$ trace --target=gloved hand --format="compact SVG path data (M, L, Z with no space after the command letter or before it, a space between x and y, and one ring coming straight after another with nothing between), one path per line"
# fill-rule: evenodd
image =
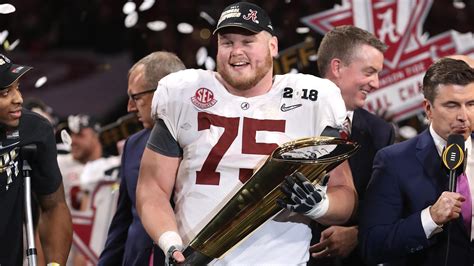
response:
M326 174L323 178L321 184L313 185L301 172L295 172L294 174L285 177L285 181L282 183L281 188L282 192L286 195L286 198L281 198L277 199L277 203L280 207L285 208L291 211L303 214L314 220L320 218L327 212L329 205L329 199L326 195L327 185L330 176Z

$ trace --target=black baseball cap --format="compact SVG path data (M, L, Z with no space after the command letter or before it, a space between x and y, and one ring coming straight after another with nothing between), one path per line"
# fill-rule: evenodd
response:
M33 67L14 64L13 64L9 58L2 54L0 54L0 90L1 90L10 86L24 74L31 69Z
M264 30L268 32L272 35L274 35L273 27L270 19L268 15L265 10L258 6L252 3L246 2L240 2L238 3L232 4L226 7L221 14L216 28L213 33L214 34L218 31L223 28L230 27L238 27L246 29L255 33L258 33Z

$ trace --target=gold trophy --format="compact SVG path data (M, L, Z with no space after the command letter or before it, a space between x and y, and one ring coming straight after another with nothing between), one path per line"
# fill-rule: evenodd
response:
M279 147L270 155L266 161L197 235L190 243L183 253L186 258L185 262L179 265L206 265L216 258L219 258L245 238L261 225L278 212L282 209L276 204L276 199L284 195L280 190L280 184L284 181L284 177L298 171L305 175L314 184L320 183L326 174L355 153L360 146L347 140L329 137L313 137L300 139L285 143Z

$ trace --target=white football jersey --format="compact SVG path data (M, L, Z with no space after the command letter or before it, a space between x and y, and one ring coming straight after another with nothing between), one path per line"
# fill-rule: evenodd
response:
M72 208L71 201L71 190L75 187L79 188L81 183L80 180L80 176L84 168L84 164L76 160L72 156L69 152L68 154L58 154L57 158L59 167L63 178L63 183L65 194L66 201L69 207Z
M304 74L294 74L278 75L274 77L272 89L266 94L248 98L236 96L229 93L216 77L217 73L211 71L190 69L171 74L161 80L155 93L152 105L152 116L162 119L171 133L183 150L183 156L176 179L174 195L176 217L180 234L185 244L189 243L226 202L242 185L259 165L281 144L297 138L319 136L326 127L341 128L346 115L346 110L339 88L331 81ZM284 211L258 229L248 238L225 255L217 264L303 264L309 259L308 249L311 237L311 232L308 226L308 218Z

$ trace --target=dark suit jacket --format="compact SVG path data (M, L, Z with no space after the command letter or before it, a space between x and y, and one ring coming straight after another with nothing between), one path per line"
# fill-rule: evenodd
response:
M105 247L99 258L99 265L109 266L110 265L148 265L149 260L153 247L153 242L144 229L136 210L136 187L141 159L151 130L145 129L134 134L128 138L125 144L122 157L121 172L121 181L117 209L110 226ZM154 259L154 265L164 265L164 256L159 248L155 248Z
M351 134L349 139L360 144L360 148L355 155L349 158L349 162L353 177L356 190L357 190L359 199L359 205L361 205L365 197L365 191L372 173L372 163L377 151L386 146L393 144L395 137L394 127L377 116L361 108L354 110L352 122ZM363 265L362 261L357 250L356 250L341 262L336 262L332 259L315 260L311 259L309 264L320 265ZM325 229L318 225L313 225L313 244L319 242L320 232ZM357 215L354 220L350 221L349 225L356 225L358 220Z
M428 128L415 138L383 149L377 153L374 162L374 172L366 194L365 201L360 218L359 238L363 257L369 262L376 263L390 261L396 261L401 265L445 265L446 249L448 226L444 226L444 231L427 239L424 232L421 221L421 211L428 206L434 204L442 192L447 190L448 180L447 173L443 169L441 161ZM473 265L474 254L468 234L460 218L451 222L451 236L448 265Z

